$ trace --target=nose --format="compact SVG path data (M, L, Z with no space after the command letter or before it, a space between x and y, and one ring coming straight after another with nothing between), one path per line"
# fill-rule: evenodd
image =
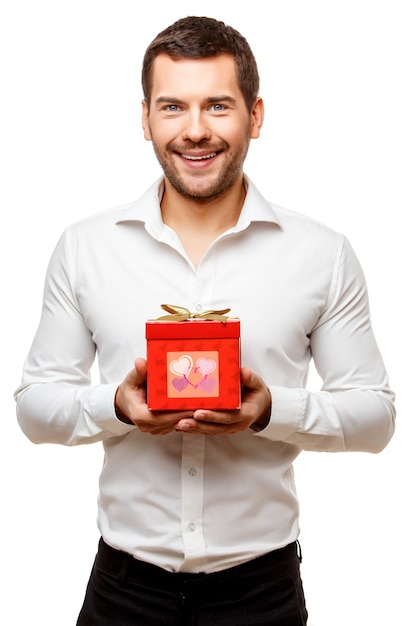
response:
M207 120L202 111L198 110L190 110L186 116L182 136L183 140L189 140L195 143L197 143L204 139L210 139L211 133Z

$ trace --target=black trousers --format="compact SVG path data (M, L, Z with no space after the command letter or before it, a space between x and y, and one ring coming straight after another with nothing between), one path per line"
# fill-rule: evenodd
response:
M299 545L295 543L238 566L219 572L203 574L172 573L134 558L110 547L101 540L87 588L85 599L76 626L303 626L307 624L307 615L300 573Z

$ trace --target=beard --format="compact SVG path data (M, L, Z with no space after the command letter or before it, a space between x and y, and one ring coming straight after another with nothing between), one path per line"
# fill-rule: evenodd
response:
M219 142L215 145L211 145L205 140L198 143L186 142L181 145L174 142L169 143L163 153L153 141L154 152L163 170L164 174L175 190L182 196L187 199L204 201L218 198L230 189L241 174L249 146L250 139L247 132L244 139L236 149L232 150L227 142L223 141ZM205 171L196 170L185 176L175 164L175 156L193 150L201 150L219 153L226 155L224 166L217 173L209 174Z

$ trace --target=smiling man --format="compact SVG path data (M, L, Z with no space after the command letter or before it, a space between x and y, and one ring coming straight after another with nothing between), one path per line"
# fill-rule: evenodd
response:
M245 196L243 180L243 164L249 147L250 139L258 137L263 119L263 102L258 96L248 108L238 83L234 57L225 53L206 58L177 58L161 52L154 60L152 74L152 95L143 101L143 122L146 139L151 140L157 157L165 174L165 190L161 205L163 221L177 232L196 268L210 243L220 234L236 224Z
M152 88L152 97L143 103L143 118L146 138L152 141L158 159L168 180L168 193L177 192L180 196L195 200L217 200L234 188L240 195L242 188L242 169L249 145L250 139L258 136L263 119L262 102L258 97L248 111L237 81L234 58L228 54L220 54L212 58L192 59L176 59L161 53L154 61Z
M322 224L267 202L242 170L251 139L259 137L264 114L255 59L245 39L234 29L212 18L188 17L173 24L156 37L145 53L142 78L144 94L142 119L145 139L151 141L164 174L137 201L70 226L59 241L48 268L41 322L24 368L22 383L16 393L19 423L30 440L74 445L102 441L105 457L100 480L98 524L102 536L77 625L302 626L308 622L301 577L298 508L292 463L302 450L380 452L394 434L394 398L371 327L366 287L359 263L347 239ZM231 411L201 409L153 412L147 406L147 369L144 325L164 301L176 303L195 311L230 308L241 320L241 408ZM305 389L311 358L324 382L321 392ZM90 368L97 356L101 383L90 385Z

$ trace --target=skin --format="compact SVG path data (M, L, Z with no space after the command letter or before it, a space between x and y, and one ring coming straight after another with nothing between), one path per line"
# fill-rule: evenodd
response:
M145 139L151 141L165 175L165 190L161 204L161 211L164 223L174 229L180 238L189 257L196 267L212 242L223 232L236 224L245 198L243 179L243 165L251 139L259 137L264 113L262 100L258 97L249 113L237 81L233 57L223 54L213 58L174 60L162 53L154 61L150 101L141 103L143 107L142 120ZM271 396L268 388L262 379L248 368L241 368L242 405L240 410L228 411L197 410L180 412L149 412L146 401L147 361L139 357L135 362L135 366L118 388L115 400L116 413L120 419L135 424L140 431L156 435L162 435L175 431L193 434L231 434L245 430L255 423L262 426L268 424L271 408Z

